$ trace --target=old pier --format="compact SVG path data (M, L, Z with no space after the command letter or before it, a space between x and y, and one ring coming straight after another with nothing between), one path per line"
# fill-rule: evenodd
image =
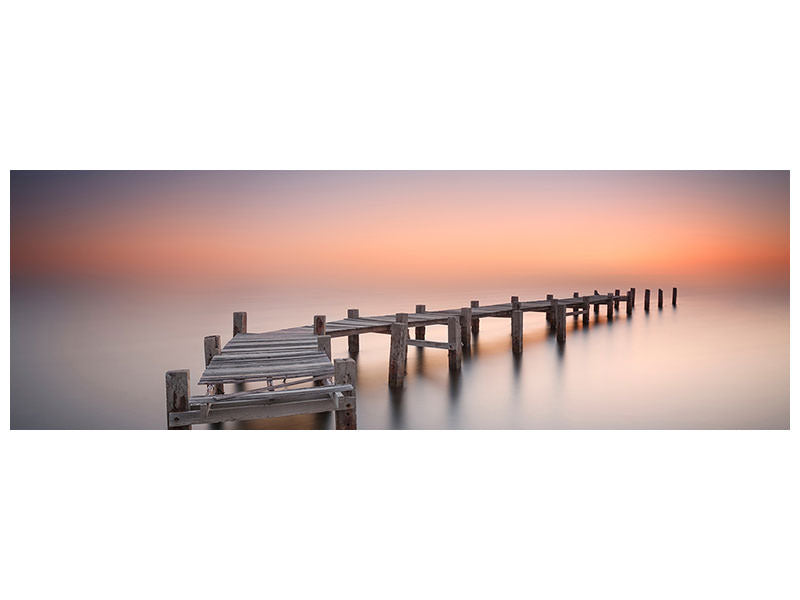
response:
M472 336L478 334L482 318L510 318L512 352L519 355L523 350L523 314L527 312L544 313L547 324L561 345L566 342L566 317L581 318L584 326L589 324L591 310L596 316L604 306L608 320L613 319L621 301L625 303L626 315L631 315L635 305L636 289L631 288L623 294L619 291L581 296L577 291L569 298L554 298L551 293L543 300L521 301L518 296L511 296L508 303L481 306L479 300L472 300L468 307L431 311L423 304L416 305L414 313L361 317L358 308L348 309L346 319L327 321L326 315L316 315L310 325L260 333L248 333L246 312L233 313L233 338L222 348L219 335L204 338L205 370L197 383L208 386L205 395L192 396L189 370L167 371L166 376L167 425L169 429L190 429L194 425L322 412L334 412L336 429L356 429L356 366L353 358L331 360L331 338L347 336L350 356L359 353L359 335L370 333L391 335L387 383L396 389L404 384L409 345L447 351L450 371L460 371L464 351L469 352ZM447 325L447 341L426 340L426 326ZM645 289L645 311L650 309L650 289ZM658 308L663 310L663 291L658 289ZM677 288L672 289L672 306L677 305ZM225 384L234 385L234 391L225 394ZM257 387L246 389L247 383L262 383ZM414 338L409 335L410 327L414 329Z

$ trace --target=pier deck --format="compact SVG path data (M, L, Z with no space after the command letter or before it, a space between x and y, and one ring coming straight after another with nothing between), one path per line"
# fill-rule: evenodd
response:
M547 322L561 344L566 341L566 316L582 316L584 325L589 325L591 311L598 315L601 307L605 305L607 318L611 320L621 301L626 304L626 314L631 315L635 302L635 287L622 294L618 291L580 297L576 291L573 297L523 301L512 295L511 302L482 306L474 299L469 307L431 311L427 311L425 305L416 305L416 312L360 317L358 309L348 309L347 318L327 322L324 315L315 316L312 324L262 333L248 333L246 312L234 313L233 338L221 349L219 336L207 336L204 341L206 368L197 384L208 386L206 395L190 396L189 370L166 372L168 429L189 429L195 424L264 418L320 412L335 412L336 429L356 429L356 370L353 358L359 351L359 335L371 332L391 335L388 384L392 387L402 387L405 376L408 346L447 350L451 371L460 370L463 352L470 352L472 334L478 334L480 318L511 318L512 351L516 354L522 353L522 315L526 312L545 313ZM347 336L351 358L331 360L331 338ZM448 341L440 342L425 339L425 327L434 325L448 325ZM645 311L650 310L650 290L645 290ZM245 389L245 383L262 382L260 387ZM663 308L662 290L658 290L658 309ZM234 385L235 392L225 393L225 384ZM672 305L676 306L677 288L673 288ZM414 328L416 338L410 339L409 328Z

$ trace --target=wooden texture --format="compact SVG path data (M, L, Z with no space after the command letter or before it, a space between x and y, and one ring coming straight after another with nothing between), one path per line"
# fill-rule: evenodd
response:
M358 334L348 336L348 351L350 355L355 355L359 353L360 349L360 340ZM359 316L359 309L348 309L347 314L348 319L357 319Z
M464 352L471 353L471 335L470 328L472 320L472 312L470 307L461 307L460 322L461 331L460 336Z
M607 312L607 316L608 321L613 320L614 307L614 294L610 292L608 293Z
M575 310L572 311L573 320L577 320L579 313L579 311ZM573 298L577 299L578 298L580 297L578 292L577 291L573 293Z
M523 349L523 315L522 311L518 309L512 310L511 323L512 351L515 354L521 354Z
M391 325L391 335L389 359L389 373L388 382L390 387L394 388L398 388L403 386L406 367L406 355L408 336L408 327L403 323L398 322Z
M420 340L424 340L426 331L425 326L415 327L415 339ZM426 305L422 304L417 304L415 308L415 314L422 314L426 312Z
M175 370L166 372L165 378L166 396L167 429L191 429L191 424L181 425L175 423L171 418L170 413L186 411L189 407L189 385L190 374L189 370Z
M632 291L629 290L626 294L626 314L631 316L632 312Z
M677 288L675 287L673 287L672 294L672 306L676 306L677 304Z
M247 312L233 312L233 336L242 333L247 333Z
M440 342L429 340L425 340L409 339L407 343L410 347L411 346L426 348L434 348L448 350L450 349L450 344L447 342Z
M631 287L630 290L631 294L630 299L631 309L635 308L635 304L636 288Z
M480 327L480 321L479 317L473 315L471 322L471 331L473 335L478 335ZM477 300L471 300L470 305L471 309L475 309L480 307L480 302Z
M342 392L342 398L338 405L338 410L335 411L335 428L338 430L353 430L357 429L356 407L356 394L355 390L356 382L356 364L352 358L334 360L335 380L336 385L351 385L353 390Z
M644 310L649 312L650 308L650 302L651 290L649 289L645 289L644 298Z
M315 315L313 319L313 331L315 335L326 335L326 315Z
M658 308L661 309L663 308L663 289L659 288L658 291Z
M448 355L448 363L450 371L458 371L461 369L462 355L461 328L459 316L451 316L448 320L448 342L449 346Z
M565 315L566 307L562 304L558 304L557 309L557 327L556 334L558 343L564 343L566 339L566 313Z
M220 335L214 335L204 337L204 351L205 367L208 367L212 359L221 353L221 348ZM208 385L208 393L212 395L220 394L224 394L224 384L219 384Z
M589 296L583 297L582 312L582 324L587 327L590 323L590 305Z

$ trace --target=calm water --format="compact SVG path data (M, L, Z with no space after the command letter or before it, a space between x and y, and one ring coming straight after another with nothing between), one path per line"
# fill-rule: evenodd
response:
M409 348L408 377L403 391L391 393L386 384L389 336L378 334L362 335L358 367L358 424L361 429L410 428L442 429L635 428L787 428L789 424L789 300L786 288L760 296L756 291L680 290L679 307L643 311L643 289L637 285L637 304L632 318L626 318L623 304L612 323L606 321L604 308L587 329L569 316L566 346L559 348L545 326L543 313L524 314L524 354L516 360L510 350L509 319L481 319L481 331L458 376L448 373L446 351ZM13 281L11 315L11 428L161 428L165 427L164 371L189 367L195 383L203 368L202 336L221 333L224 343L230 336L232 311L247 310L251 332L310 323L314 314L327 314L329 319L341 318L349 307L358 307L363 315L413 311L415 303L425 302L430 310L467 305L473 297L485 304L506 301L512 292L526 299L543 297L549 292L571 297L573 289L502 289L380 293L354 289L272 295L267 291L206 290L202 291L127 290L98 286L41 286ZM332 428L330 414L241 423L240 428ZM334 357L347 357L346 338L333 339ZM430 327L426 338L446 341L446 327Z

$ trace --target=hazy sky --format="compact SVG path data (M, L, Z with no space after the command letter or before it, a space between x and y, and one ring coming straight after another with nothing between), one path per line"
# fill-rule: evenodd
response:
M294 172L13 172L11 176L11 252L13 277L95 279L181 283L200 285L254 280L306 284L323 281L354 282L438 282L521 277L636 277L651 275L682 282L788 281L789 249L789 172L469 172Z

